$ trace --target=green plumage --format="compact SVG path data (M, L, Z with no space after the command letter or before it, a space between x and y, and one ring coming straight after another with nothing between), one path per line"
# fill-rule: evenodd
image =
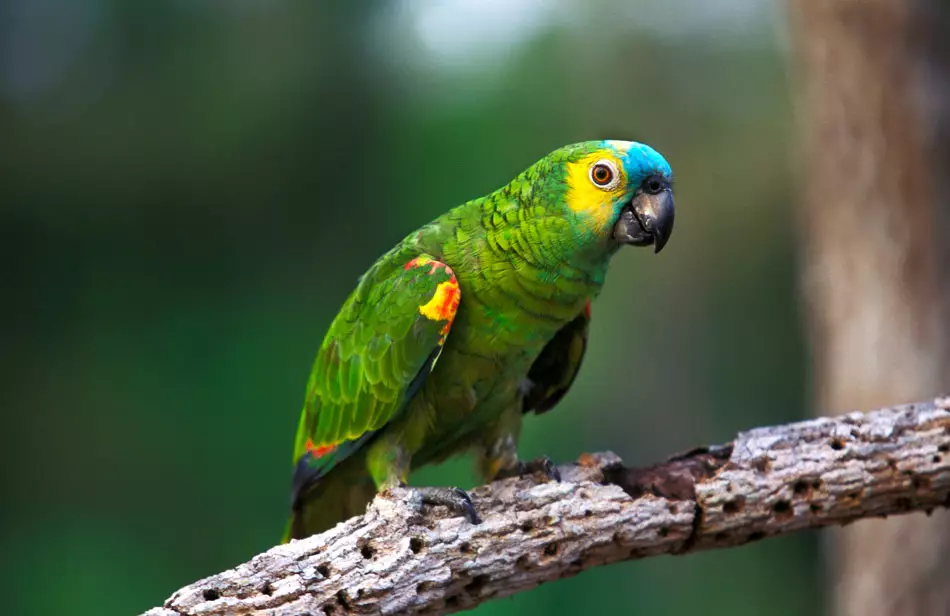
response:
M586 347L589 303L601 290L610 258L623 243L663 245L659 230L650 230L647 214L624 220L624 208L640 207L639 196L669 193L670 167L656 151L633 142L599 141L571 145L552 152L500 190L457 207L405 238L367 271L331 325L314 362L293 453L295 467L293 509L286 538L311 535L360 512L379 489L406 483L410 470L473 448L479 455L480 470L486 481L518 464L516 446L524 412L548 410L564 395L578 371ZM613 170L616 186L600 185L601 165ZM621 241L617 229L634 223L635 240Z

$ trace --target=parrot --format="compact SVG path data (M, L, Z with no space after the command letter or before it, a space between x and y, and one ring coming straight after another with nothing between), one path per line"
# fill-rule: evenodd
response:
M422 506L443 506L475 525L481 521L468 492L456 487L407 485L412 470L473 451L478 475L487 482L506 477L544 473L549 480L560 480L556 467L547 456L526 462L518 457L517 446L525 415L546 413L565 396L578 374L588 343L591 301L600 294L611 258L622 246L652 247L657 254L669 241L675 219L671 167L663 156L645 143L617 140L575 142L552 151L497 190L459 205L403 238L364 273L330 325L316 355L307 384L293 449L291 509L282 542L317 534L363 512L378 492L404 486Z

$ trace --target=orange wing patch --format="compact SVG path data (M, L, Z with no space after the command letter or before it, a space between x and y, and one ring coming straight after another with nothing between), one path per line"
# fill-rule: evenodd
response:
M461 293L458 281L452 269L444 263L424 256L420 256L409 261L405 266L406 270L415 267L431 266L429 273L431 275L442 269L449 279L438 284L434 293L428 302L419 306L419 312L428 319L434 321L447 321L440 332L441 336L440 345L444 344L445 339L450 329L459 305Z
M338 445L334 444L330 445L316 446L311 438L308 438L305 445L306 452L310 452L314 459L319 459L326 455L335 451Z
M460 299L460 289L454 275L451 280L439 283L431 299L425 304L419 306L419 312L431 320L436 320L441 321L446 320L451 321L456 313Z

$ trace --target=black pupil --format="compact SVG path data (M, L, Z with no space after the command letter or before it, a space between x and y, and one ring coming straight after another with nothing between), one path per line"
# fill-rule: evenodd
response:
M598 166L595 171L595 178L601 183L605 183L608 181L610 174L609 170L604 166Z
M655 194L661 192L663 186L661 182L657 179L651 179L647 184L647 190L651 193Z

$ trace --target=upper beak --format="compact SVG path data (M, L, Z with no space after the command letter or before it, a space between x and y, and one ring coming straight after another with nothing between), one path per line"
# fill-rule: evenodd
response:
M671 190L668 188L656 194L650 194L641 190L637 191L630 203L623 208L620 218L615 226L614 234L616 239L621 242L638 246L654 245L656 254L666 245L672 232L674 220L674 202Z

